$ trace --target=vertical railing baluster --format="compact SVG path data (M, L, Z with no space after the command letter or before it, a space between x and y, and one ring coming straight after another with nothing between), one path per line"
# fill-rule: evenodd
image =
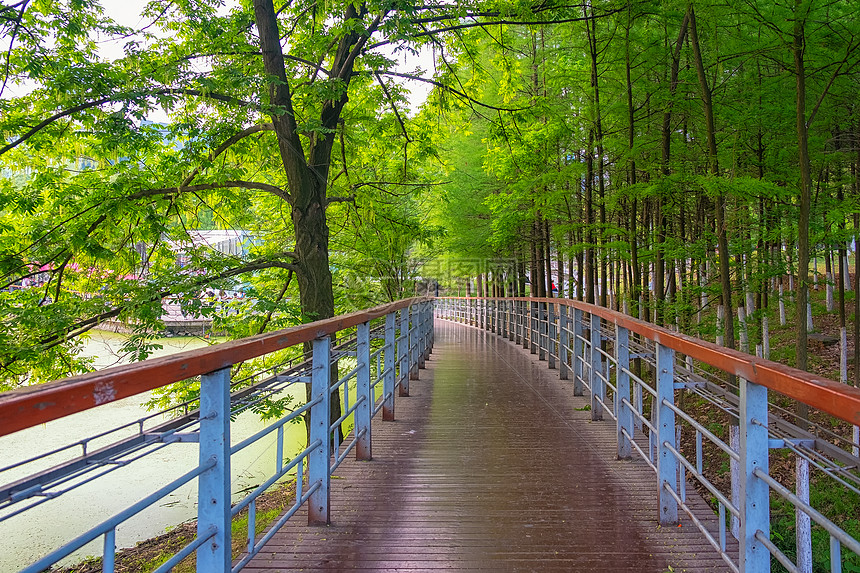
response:
M590 376L589 376L591 396L591 416L593 421L603 420L603 402L606 394L604 381L599 377L603 373L602 360L603 358L600 352L602 339L601 330L601 318L595 314L591 314L590 327Z
M529 310L531 303L528 301L521 301L520 309L521 315L521 341L523 349L528 349L530 346L530 342L528 332L530 325Z
M424 334L424 351L425 361L428 359L432 352L433 342L433 327L432 302L425 302L424 305L425 309Z
M277 430L276 447L276 465L275 472L278 473L282 472L284 459L283 455L284 435L284 430L283 425L279 425Z
M399 374L398 378L399 384L399 396L408 396L409 390L409 372L410 368L409 361L409 307L400 310L400 330L397 345L397 350L399 358Z
M770 538L769 486L753 472L759 469L767 474L769 465L768 455L769 449L767 427L768 414L767 409L767 388L740 378L740 486L741 508L740 541L741 545L740 552L741 572L770 572L771 557L768 549L754 537L759 529L766 538Z
M425 361L429 358L432 353L434 338L434 324L432 308L433 308L433 303L429 301L424 303L425 312L424 331L423 337L424 341L424 355Z
M395 378L397 372L398 364L401 364L401 358L398 356L397 349L401 347L396 340L397 335L396 330L396 312L391 312L385 316L385 333L384 360L385 370L383 380L383 404L382 409L383 421L394 421L395 417L395 402L394 391L396 383Z
M491 332L495 334L499 334L500 330L500 301L497 299L493 299L492 303L493 317L493 322Z
M585 347L583 339L583 311L574 307L573 314L573 338L573 356L574 396L583 396Z
M546 303L539 302L537 305L537 329L538 351L538 360L546 360L546 340L545 333L546 307Z
M563 303L558 303L558 380L567 380L570 369L568 365L568 348L570 348L570 326L567 319L567 306Z
M313 341L313 348L311 386L311 399L314 403L310 410L310 419L309 442L317 444L308 455L308 488L316 488L308 499L308 525L326 525L330 523L330 460L331 454L330 399L331 341L329 336Z
M632 445L624 433L625 431L629 436L633 436L633 415L629 406L624 403L625 399L629 404L630 398L630 378L628 372L630 364L629 353L629 330L616 324L615 345L616 375L615 410L617 426L617 455L619 459L629 459L632 455Z
M557 332L557 326L555 308L555 303L548 303L548 311L547 315L548 323L548 346L547 350L548 360L548 369L556 369L556 359L557 355L556 345L558 337Z
M434 347L435 343L435 320L431 320L429 326L430 330L429 341L430 352L431 354Z
M497 324L496 305L496 300L488 300L488 324L487 328L488 332L495 333Z
M841 573L842 569L841 564L842 564L841 551L841 542L836 538L830 535L830 553L831 573Z
M374 401L370 381L370 326L368 321L357 325L357 369L356 408L354 418L354 434L357 438L356 449L356 459L364 461L372 460L371 419Z
M657 361L656 398L655 402L657 431L657 464L659 523L663 525L676 524L678 520L678 508L676 500L664 489L668 487L677 492L677 460L666 446L667 442L674 447L676 435L675 424L675 414L668 404L674 405L674 350L657 342L656 347Z
M424 369L426 356L425 352L426 348L426 316L424 303L419 303L415 308L416 316L415 333L416 337L415 346L417 364L419 369Z
M115 558L116 548L115 537L116 531L114 527L104 534L102 572L105 573L114 573L115 569Z
M419 318L417 305L412 305L409 310L410 320L408 330L408 335L409 373L408 379L415 380L419 379L419 374L418 370L419 366L418 353L418 322Z
M499 324L498 332L501 337L506 337L507 327L506 321L507 319L506 306L506 302L503 298L498 300Z
M250 501L248 508L247 537L248 541L247 548L248 553L252 553L255 545L256 523L256 498Z
M199 463L204 464L214 460L215 466L200 475L198 485L198 514L197 535L207 535L210 528L215 527L216 534L197 549L197 573L216 571L229 571L231 566L231 544L230 437L230 366L211 373L201 376L200 395Z
M520 344L518 324L519 316L518 318L519 301L512 299L509 304L510 314L510 330L511 328L510 339L514 344Z

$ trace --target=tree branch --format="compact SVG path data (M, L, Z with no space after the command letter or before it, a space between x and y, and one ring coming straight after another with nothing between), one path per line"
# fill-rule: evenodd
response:
M411 141L404 122L386 84L382 80L378 72L374 72L374 76L381 87L385 96L391 107L395 115L397 121L407 142Z
M380 24L382 19L388 12L387 10L381 14L377 15L360 38L355 43L346 58L337 70L333 65L332 72L337 71L337 78L346 81L353 68L353 63L366 44L371 35L375 32Z
M235 143L253 134L265 131L274 131L274 127L272 123L264 123L266 124L255 125L247 128L230 137L210 154L208 160L213 161ZM198 165L181 184L182 187L188 186L200 171L201 169Z
M526 26L533 25L560 24L585 21L591 17L576 17L570 18L544 20L536 20L532 21L526 20L521 21L517 20L495 19L487 21L479 21L449 26L409 35L408 38L413 39L455 30L489 26L504 25ZM626 8L619 8L606 11L595 18L603 18L608 17L621 11ZM372 49L393 43L390 39L369 45L367 48ZM451 18L439 18L438 21L457 18ZM487 13L488 17L492 17L492 13Z
M137 199L156 196L210 190L230 188L240 188L265 191L274 194L291 203L291 198L285 190L277 186L264 183L236 180L217 183L212 183L161 188L142 190L127 196L127 199Z
M523 111L529 108L524 107L518 108L507 108L499 107L484 103L469 96L462 92L444 84L438 81L411 74L388 71L383 71L373 70L374 73L390 76L400 77L417 81L428 83L454 94L468 101L485 108L500 111L510 112Z
M849 43L845 56L839 64L831 76L827 84L820 95L806 123L807 129L811 125L823 101L836 79L840 75L840 71L847 62L851 54L857 49L860 42L856 44Z
M328 197L326 200L326 206L327 206L333 203L338 203L349 202L355 204L356 196L353 194L347 197Z
M73 324L59 332L41 339L34 344L43 350L48 349L83 333L106 320L119 316L123 312L136 307L133 306L120 306ZM266 259L252 262L246 265L229 269L215 275L202 277L180 286L187 290L207 285L216 281L234 277L249 272L271 268L280 268L287 269L292 273L298 270L297 265L276 260ZM141 304L151 303L162 300L180 289L162 290L155 294ZM274 256L296 258L295 252L283 252ZM5 368L14 363L16 359L11 359L3 362L0 366Z
M14 20L14 27L11 35L10 36L9 46L6 52L6 57L3 82L0 88L0 95L1 97L8 83L11 58L11 53L13 50L16 37L21 26L22 19L30 0L24 0L13 7L21 6Z
M72 107L57 113L42 121L22 135L0 149L0 155L4 154L22 143L40 131L58 120L82 111L100 106L109 103L133 99L129 93L108 96ZM159 95L187 95L207 98L227 103L231 103L260 110L257 104L226 95L193 89L179 88L159 89L149 94L142 94L142 97L153 97Z

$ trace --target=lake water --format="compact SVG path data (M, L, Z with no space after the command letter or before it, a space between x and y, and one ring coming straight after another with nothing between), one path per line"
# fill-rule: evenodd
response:
M0 572L17 571L197 466L197 443L173 443L156 452L15 517L0 522ZM0 466L5 466L151 414L144 406L150 395L145 393L70 416L0 438ZM129 547L140 541L163 533L171 527L193 518L196 513L196 479L117 528L117 547ZM235 494L260 483L273 473L275 466L275 432L232 457L232 490ZM124 337L119 334L95 331L86 345L85 354L95 357L99 369L122 363L118 352ZM248 412L239 415L231 426L231 440L234 444L262 429L264 425L256 414ZM193 336L158 339L164 348L154 353L155 357L205 346L211 342ZM285 428L285 458L301 451L306 438L303 425L288 424ZM73 562L89 555L101 555L101 539L74 553ZM33 467L16 474L14 469L0 474L0 482L8 483L33 472ZM81 454L79 448L72 454L52 458L47 466ZM90 449L119 440L123 435L113 433L108 441L92 445Z

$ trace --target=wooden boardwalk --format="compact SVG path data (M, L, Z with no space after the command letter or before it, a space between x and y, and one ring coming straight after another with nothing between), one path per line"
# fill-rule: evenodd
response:
M345 461L332 481L330 527L307 527L305 513L296 514L245 569L249 571L495 571L664 573L670 571L729 571L728 567L687 519L678 527L658 528L655 473L643 462L615 460L613 422L591 422L587 398L573 396L572 383L557 381L557 373L518 346L482 330L437 320L434 352L419 380L411 382L410 397L396 399L396 422L375 421L373 428L373 462ZM696 499L702 517L715 521L703 501ZM696 495L688 487L688 500Z

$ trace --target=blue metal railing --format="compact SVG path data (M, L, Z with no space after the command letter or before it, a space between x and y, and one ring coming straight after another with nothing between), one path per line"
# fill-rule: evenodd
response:
M201 374L199 408L194 421L147 438L140 421L142 439L122 455L135 454L129 459L111 458L112 464L145 463L146 455L169 443L194 442L199 443L196 467L23 569L21 573L39 573L95 539L103 538L103 571L114 571L116 527L196 479L198 484L197 537L157 568L157 572L168 571L196 551L198 572L240 571L290 517L307 503L309 524L325 524L331 521L328 490L332 473L353 449L358 459L371 459L372 419L381 409L384 420L393 420L395 390L408 395L409 379L416 377L433 344L432 302L424 299L409 299L398 303L265 335L61 381L0 395L0 436L70 413L68 402L97 404L155 388L187 378L196 367ZM309 368L285 377L292 383L310 385L310 400L266 427L231 447L231 414L235 414L236 403L231 411L230 365L307 341L314 348ZM61 464L63 471L50 469L0 488L0 521L48 501L67 490L55 489L81 468ZM232 507L230 457L275 432L275 471ZM258 497L294 470L296 474L296 500L260 540L256 533L256 505ZM310 439L306 448L288 460L284 456L284 426L308 414ZM231 518L248 509L247 554L232 564ZM355 328L355 350L333 352L331 334ZM333 365L346 356L355 356L355 367L331 384ZM330 405L333 392L340 392L344 399L342 416L330 421ZM354 426L348 443L339 445L340 426L352 415ZM382 321L381 346L373 351L371 321ZM153 382L153 372L173 372ZM57 404L55 412L43 412L46 403ZM219 364L215 370L207 370L207 364ZM356 395L349 396L352 384ZM17 463L3 470L20 467Z
M860 462L856 440L805 420L806 430L783 405L769 399L769 390L799 400L855 425L860 423L860 390L673 332L607 309L571 300L514 298L446 298L437 300L436 316L482 328L521 344L558 371L561 380L572 379L574 395L589 393L592 420L612 419L616 426L617 457L625 460L636 454L657 474L659 521L661 525L676 524L682 510L733 571L770 572L772 558L791 572L812 573L811 521L829 536L830 571L838 573L852 552L851 563L860 563L860 542L809 503L809 466L817 469L824 478L832 479L847 492L860 493ZM770 496L777 496L796 508L797 558L795 563L771 539ZM680 392L693 395L731 423L729 444L711 431L709 421L681 408ZM797 459L797 492L793 492L768 472L771 449L789 450ZM687 501L688 480L713 498L718 519L702 520ZM719 461L731 466L731 492L719 488L714 471L705 466L705 448L715 452ZM681 445L682 430L695 436L691 453Z

